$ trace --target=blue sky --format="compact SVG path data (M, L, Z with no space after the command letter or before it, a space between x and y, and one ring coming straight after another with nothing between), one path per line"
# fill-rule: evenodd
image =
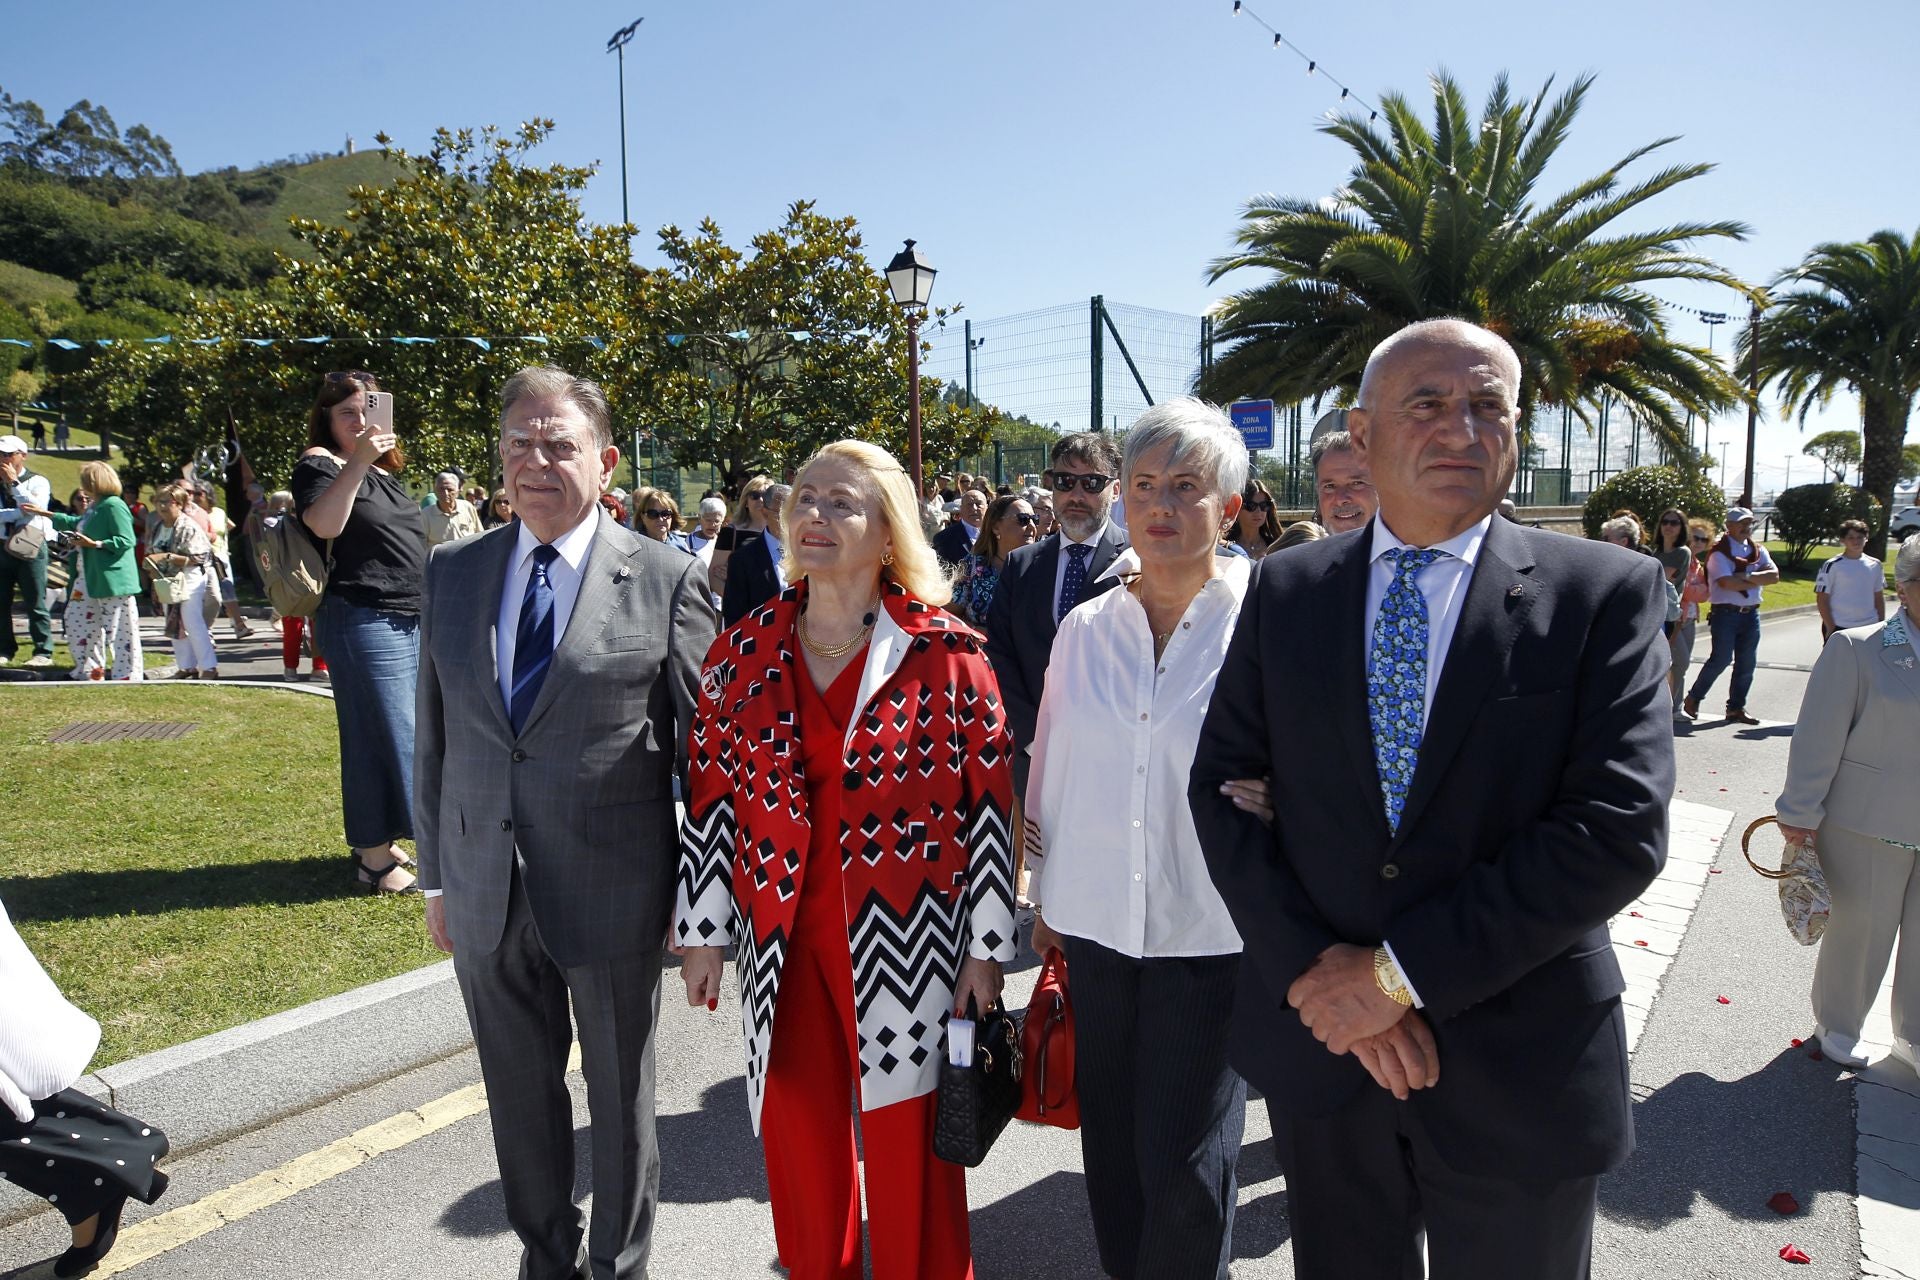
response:
M1222 0L981 0L915 4L872 0L627 0L535 6L498 0L338 0L323 6L185 0L168 6L111 1L7 6L0 86L55 111L84 96L108 105L122 126L144 121L168 138L189 171L328 149L384 132L419 147L435 127L556 119L551 159L603 165L585 200L589 217L617 221L620 207L615 61L602 47L619 25L646 16L626 59L632 217L644 230L712 215L736 241L772 224L796 197L859 218L878 261L912 235L940 270L935 297L983 319L1105 295L1109 300L1196 314L1221 292L1204 281L1205 262L1228 248L1237 208L1255 193L1326 194L1346 172L1346 151L1313 130L1339 92ZM1844 0L1819 7L1779 0L1618 0L1609 6L1460 0L1449 6L1396 0L1311 6L1263 0L1251 6L1366 99L1395 88L1423 101L1427 73L1444 66L1478 99L1501 69L1523 90L1593 70L1600 78L1548 184L1559 190L1651 138L1680 133L1667 158L1717 162L1717 171L1652 204L1658 220L1735 217L1753 225L1752 238L1714 250L1734 271L1763 280L1818 242L1920 223L1920 184L1909 146L1920 117L1912 0ZM1761 488L1777 485L1799 430L1767 421L1758 450ZM1667 297L1699 308L1738 310L1725 291L1671 288ZM1855 407L1837 403L1824 425L1858 426Z

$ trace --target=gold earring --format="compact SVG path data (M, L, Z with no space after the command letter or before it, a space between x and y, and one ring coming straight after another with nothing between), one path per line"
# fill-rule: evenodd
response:
M881 562L884 567L890 567L895 563L895 558L892 552L889 551L883 554Z

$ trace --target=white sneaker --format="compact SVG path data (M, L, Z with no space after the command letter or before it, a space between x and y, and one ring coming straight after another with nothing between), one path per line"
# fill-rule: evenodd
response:
M1869 1064L1861 1052L1858 1038L1829 1031L1816 1022L1814 1030L1824 1056L1829 1060L1845 1067L1856 1069L1864 1068Z
M50 655L42 654L36 654L26 661L23 665L30 668L46 668L52 666L53 661Z

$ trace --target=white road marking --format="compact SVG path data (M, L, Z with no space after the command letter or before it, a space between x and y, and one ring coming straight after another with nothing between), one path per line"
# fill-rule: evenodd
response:
M1628 985L1623 997L1628 1049L1631 1054L1645 1027L1663 977L1677 955L1718 851L1734 817L1733 811L1673 799L1669 804L1670 835L1666 867L1645 892L1610 922L1610 933Z
M1856 1076L1855 1091L1857 1126L1856 1171L1856 1205L1860 1227L1862 1276L1887 1280L1920 1280L1920 1081L1906 1065L1886 1055L1893 1038L1890 1016L1892 978L1889 970L1863 1032L1862 1050L1873 1065Z

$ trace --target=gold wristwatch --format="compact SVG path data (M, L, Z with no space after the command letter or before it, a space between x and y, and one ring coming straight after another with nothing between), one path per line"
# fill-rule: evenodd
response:
M1374 949L1374 977L1380 991L1401 1006L1409 1007L1413 1006L1413 995L1385 946Z

